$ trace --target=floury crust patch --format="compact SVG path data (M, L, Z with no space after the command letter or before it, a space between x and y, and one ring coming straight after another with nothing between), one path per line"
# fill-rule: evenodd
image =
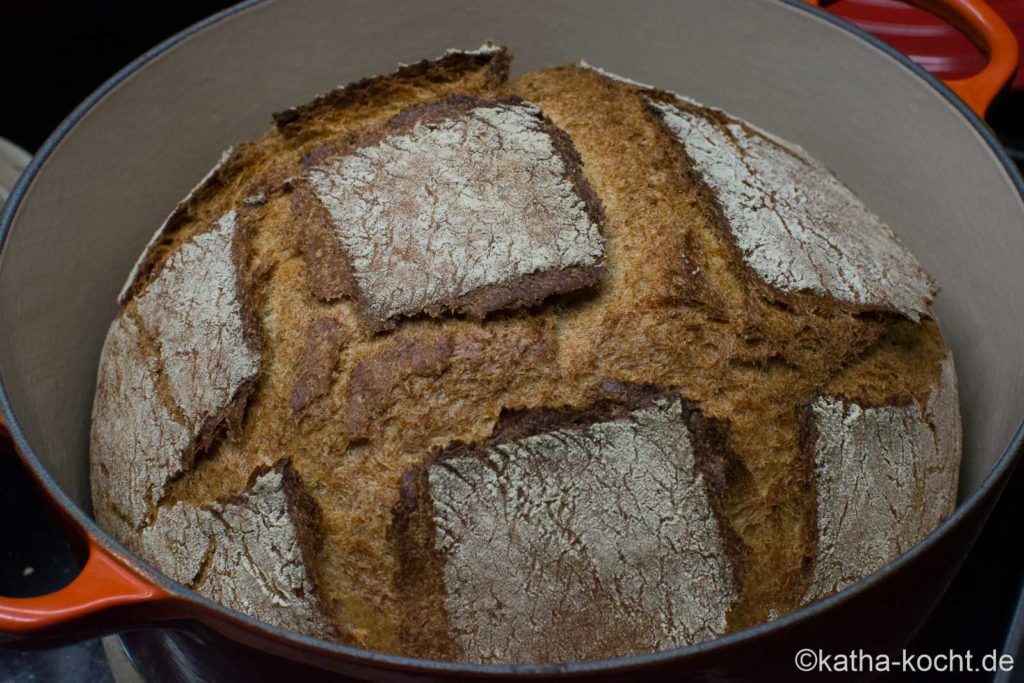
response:
M151 507L163 499L166 484L187 468L196 450L206 445L239 403L243 405L261 366L254 334L246 330L243 289L236 262L237 215L233 210L182 246L168 259L156 277L110 329L100 366L93 412L92 447L93 485L108 476L119 483L115 491L100 492L105 504L97 506L97 516L106 523L138 530L151 515Z
M808 603L839 591L864 575L865 571L875 571L920 541L950 514L955 506L961 438L961 426L952 356L948 355L942 365L941 382L923 406L915 400L905 404L864 407L836 397L821 397L804 409L803 446L816 471L817 499L818 552L811 581L803 600Z
M734 574L742 562L713 509L714 489L727 457L720 429L673 393L630 386L624 395L582 411L529 411L505 417L487 444L454 447L438 455L423 469L407 474L400 540L409 592L445 596L442 605L423 605L420 637L459 659L488 662L555 662L658 650L712 638L725 632L727 612L737 596ZM443 585L424 589L424 581L439 580ZM437 620L447 620L447 633L437 626Z
M826 168L799 149L723 113L680 99L670 102L649 100L649 104L684 146L701 178L714 193L731 234L747 265L764 281L783 292L814 292L862 307L892 310L914 319L927 314L934 287L914 257L897 241L892 231L864 206L862 202Z
M283 464L255 473L247 490L231 499L203 506L195 506L180 502L161 511L142 535L142 552L158 563L171 578L221 603L245 606L248 613L277 626L322 637L332 637L335 632L320 603L319 589L309 567L317 550L313 532L319 521L319 510L304 492L291 467Z
M426 312L435 315L451 310L480 317L491 311L533 304L553 295L592 286L600 275L604 254L600 204L580 172L579 159L567 136L548 122L536 106L516 98L493 100L457 97L432 105L409 108L380 131L348 143L314 151L305 177L317 200L330 216L327 240L337 240L366 318L379 328L393 325L396 318Z

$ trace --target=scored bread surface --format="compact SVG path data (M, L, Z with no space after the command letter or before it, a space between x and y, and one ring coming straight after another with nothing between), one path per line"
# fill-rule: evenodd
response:
M570 661L640 653L700 642L786 613L870 574L928 534L953 509L961 448L954 366L930 310L934 284L894 236L836 177L800 149L716 110L582 64L533 72L509 82L509 54L487 45L474 52L452 52L338 89L274 117L274 127L260 139L235 145L161 226L128 279L100 361L91 442L93 503L100 524L171 577L223 604L279 626L375 650L466 661L508 662Z
M737 120L676 98L673 102L650 101L652 108L684 145L696 172L714 193L728 227L747 264L763 279L782 291L808 291L828 295L851 303L894 310L914 319L927 312L932 293L931 283L913 257L897 242L893 233L823 166L798 149Z
M436 104L412 106L369 139L314 151L305 176L314 196L330 216L326 239L339 242L365 316L373 325L384 326L395 318L427 311L460 310L479 317L516 299L519 305L539 302L551 294L592 286L599 276L604 247L598 225L600 209L579 170L571 148L533 105L519 100L483 100L458 96Z
M140 552L151 559L172 579L191 586L205 596L277 626L325 638L333 637L334 629L321 604L316 580L309 570L316 543L314 535L318 521L316 509L312 507L287 464L254 473L250 486L232 499L204 506L195 506L180 502L161 510L152 524L143 531Z

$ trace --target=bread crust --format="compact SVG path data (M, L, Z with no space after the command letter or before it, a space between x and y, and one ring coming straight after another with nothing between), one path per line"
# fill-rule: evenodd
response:
M708 186L722 224L752 274L782 293L809 292L848 303L865 310L890 310L915 320L930 313L929 305L934 295L934 286L914 257L900 244L890 229L829 171L800 148L723 113L670 93L653 91L647 101L652 112L686 149L700 182Z
M280 116L263 138L237 146L175 211L147 249L128 284L101 358L90 448L96 518L120 540L207 597L284 627L384 652L484 661L555 661L626 654L694 642L763 622L865 575L932 529L951 510L961 438L952 363L929 307L933 285L882 224L804 152L724 113L590 67L557 67L507 81L509 55L498 47L418 63L335 91ZM436 552L438 525L487 514L538 533L496 535L493 545L459 532L466 558L544 546L553 517L514 503L509 489L479 487L463 500L429 478L456 462L474 477L515 477L535 495L632 503L631 490L658 509L680 505L673 522L648 534L643 506L609 512L610 545L643 549L641 569L593 559L601 543L587 541L588 561L532 573L519 583L541 592L531 603L512 590L498 610L476 582L487 563ZM912 502L881 481L869 495L855 495L857 527L836 523L837 493L853 490L835 463L870 462L869 476L883 476L896 461ZM409 278L397 269L423 202L461 216L457 229L439 219L424 228L444 237ZM592 437L601 430L661 444L619 488L580 463L611 473L637 449L608 449ZM375 282L344 240L356 224L371 224L387 258ZM772 238L792 255L807 249L819 271L778 259L760 270L750 240ZM315 194L311 174L357 159L366 173ZM673 608L648 607L613 588L653 579L647 593L664 597ZM828 444L873 435L889 440L869 458ZM546 608L542 588L576 596L587 609ZM478 250L493 261L472 281L474 238L505 246ZM715 176L722 165L750 181L747 195ZM861 544L865 523L887 537L884 553ZM507 592L526 561L495 574L494 587ZM461 195L498 212L483 222L458 202ZM678 474L675 500L655 485L658 471ZM568 575L583 566L596 567L601 591ZM700 539L696 554L660 552L688 536ZM902 521L881 513L889 499L914 508ZM785 214L781 223L756 232L764 208ZM538 260L538 247L561 240L573 245ZM693 135L666 118L672 115L711 135ZM533 621L575 627L508 630ZM586 515L571 514L565 528L584 530ZM428 141L465 133L464 145ZM814 260L834 246L840 250L827 264ZM477 173L468 186L445 182ZM394 294L416 282L416 296ZM816 188L832 197L823 210ZM497 458L507 470L484 469ZM500 268L537 261L537 268Z
M279 625L329 638L337 633L324 603L310 585L319 581L314 562L318 551L307 539L320 536L319 514L309 514L311 497L300 491L290 465L272 470L257 460L250 466L246 492L217 497L225 503L195 505L177 500L171 489L224 443L237 438L262 370L264 346L263 293L271 266L261 262L253 226L265 220L270 204L290 196L293 186L285 165L266 167L270 149L287 147L272 137L234 146L174 210L148 244L119 297L122 308L108 335L98 375L91 443L91 479L96 517L123 542L155 562L158 567L214 599ZM393 75L364 80L276 118L278 132L286 138L303 137L291 134L364 106L414 83L425 83L441 91L456 84L486 88L506 77L509 56L504 50L487 48L475 53L452 52L437 60L404 67ZM214 549L228 540L234 557L247 557L262 534L236 534L213 523L229 511L243 515L252 528L269 525L287 541L272 548L287 571L277 578L294 588L288 609L280 610L273 582L235 587L237 564L221 557L209 581L183 570L198 558L175 556L185 546L170 542L186 520L193 528L188 534L190 543ZM348 337L345 326L326 316L312 326L291 394L294 412L301 412L326 392L336 357ZM268 564L250 567L257 579L281 568ZM272 518L270 507L286 504L287 518Z
M143 352L141 334L133 317L121 316L110 327L101 355L98 384L92 414L90 476L94 514L101 525L130 547L137 550L137 531L161 496L166 483L182 471L193 436L187 426L177 419L161 395L157 362Z
M129 545L137 545L135 533L153 518L155 507L164 499L167 484L189 468L197 452L207 448L225 428L236 427L247 400L254 389L260 366L260 332L248 328L255 317L242 311L252 300L243 294L236 256L238 225L234 211L224 215L211 230L185 244L169 258L145 293L135 298L110 329L99 372L91 438L95 503L100 519L114 520Z
M494 89L504 83L508 77L511 55L503 48L486 43L480 49L472 51L451 50L436 60L424 59L412 64L402 66L395 72L387 76L370 77L336 89L318 97L306 104L273 114L275 128L286 137L291 137L308 134L338 111L362 104L371 103L377 98L389 96L389 86L397 82L416 83L458 82L472 75L481 74L483 89Z

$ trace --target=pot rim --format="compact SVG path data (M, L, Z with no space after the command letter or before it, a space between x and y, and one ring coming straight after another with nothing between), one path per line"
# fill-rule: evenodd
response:
M834 608L896 572L937 543L987 496L1011 470L1024 452L1024 417L1010 442L979 486L936 529L906 552L877 571L834 594L774 620L693 645L634 656L559 664L510 665L461 663L394 655L322 640L276 627L216 603L177 583L119 543L68 497L42 464L22 430L12 408L0 370L0 411L21 460L50 499L87 535L130 564L155 585L163 588L175 597L200 608L195 618L203 621L204 611L221 623L228 622L264 637L271 637L296 650L321 654L362 666L421 674L546 676L556 673L577 674L622 672L739 646ZM246 0L199 21L153 47L114 74L78 105L43 143L15 185L0 214L0 257L24 196L41 167L80 120L109 93L150 62L192 36L268 1ZM967 120L991 150L1023 200L1024 179L986 124L943 83L902 53L858 27L802 0L770 0L810 14L869 43L934 88Z

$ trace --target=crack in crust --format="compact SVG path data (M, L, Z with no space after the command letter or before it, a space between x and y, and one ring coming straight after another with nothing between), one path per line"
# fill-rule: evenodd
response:
M243 304L249 299L240 292L235 212L223 216L212 229L185 243L168 259L153 282L112 325L102 355L93 412L91 455L94 464L92 482L98 518L109 521L117 538L132 547L138 543L134 531L151 518L169 483L191 466L195 453L207 447L225 425L237 424L260 369L259 333L247 330Z
M924 538L951 513L955 505L961 442L961 427L952 357L948 354L941 367L941 381L924 406L912 399L900 405L865 407L839 398L822 397L802 409L802 447L806 457L814 463L817 485L818 549L814 569L803 600L804 604L832 594L877 570Z
M601 400L583 411L540 409L507 413L485 444L452 446L406 475L393 533L402 561L400 580L414 606L408 618L409 637L420 655L484 662L565 662L659 650L704 641L726 632L728 610L737 597L737 547L727 544L709 489L722 484L724 461L722 440L698 441L711 434L698 410L671 392L619 385L616 398Z
M200 234L173 254L160 275L135 302L139 318L159 344L161 366L168 379L175 403L193 415L215 415L227 405L242 383L254 381L259 369L259 350L251 347L245 333L242 304L238 283L238 269L232 253L236 229L236 213L232 211L222 217L213 231Z
M134 319L123 315L110 327L100 360L98 386L92 414L91 447L91 483L95 513L99 522L117 538L132 548L138 547L135 532L162 494L163 486L183 469L185 456L195 435L188 427L177 420L160 396L158 385L159 368L156 359L144 355L140 342L140 331Z
M336 633L325 611L317 578L311 570L319 541L311 534L319 527L319 510L308 496L290 466L280 465L254 473L248 489L237 497L205 506L192 506L182 502L161 510L154 522L142 532L142 552L164 573L208 598L279 627L328 639Z
M782 292L814 292L869 310L894 311L916 321L922 316L930 316L929 306L935 287L913 256L898 241L893 232L829 171L799 148L724 113L671 94L652 92L647 101L652 112L684 147L700 177L712 192L725 223L746 265L767 284Z
M479 318L494 310L532 305L550 296L593 286L602 273L604 248L600 203L582 175L579 157L566 135L551 124L536 106L517 98L490 100L459 96L434 104L411 106L388 122L383 129L315 149L306 159L306 191L313 195L297 202L320 204L302 211L311 222L304 250L313 272L334 274L314 277L314 289L320 295L356 295L367 323L375 330L394 328L396 319L425 312L433 317L451 309Z
M279 128L260 139L231 149L179 204L149 242L118 298L123 308L111 327L101 360L93 413L91 456L93 499L97 519L126 545L138 550L141 528L155 517L172 486L192 473L196 453L207 448L219 453L220 435L239 436L248 400L255 391L263 343L261 310L264 280L272 271L268 262L252 253L257 238L249 233L254 224L267 218L262 211L279 189L291 192L290 165L299 171L299 154L312 137L334 133L346 124L345 117L360 118L394 97L410 96L411 101L439 99L458 86L467 92L490 92L507 78L509 57L505 49L486 46L475 52L450 51L437 60L402 67L394 74L361 81L275 118ZM314 401L324 390L320 376L322 362L315 367L301 368L296 402ZM267 168L273 155L283 158L281 166ZM328 334L325 346L338 341Z

